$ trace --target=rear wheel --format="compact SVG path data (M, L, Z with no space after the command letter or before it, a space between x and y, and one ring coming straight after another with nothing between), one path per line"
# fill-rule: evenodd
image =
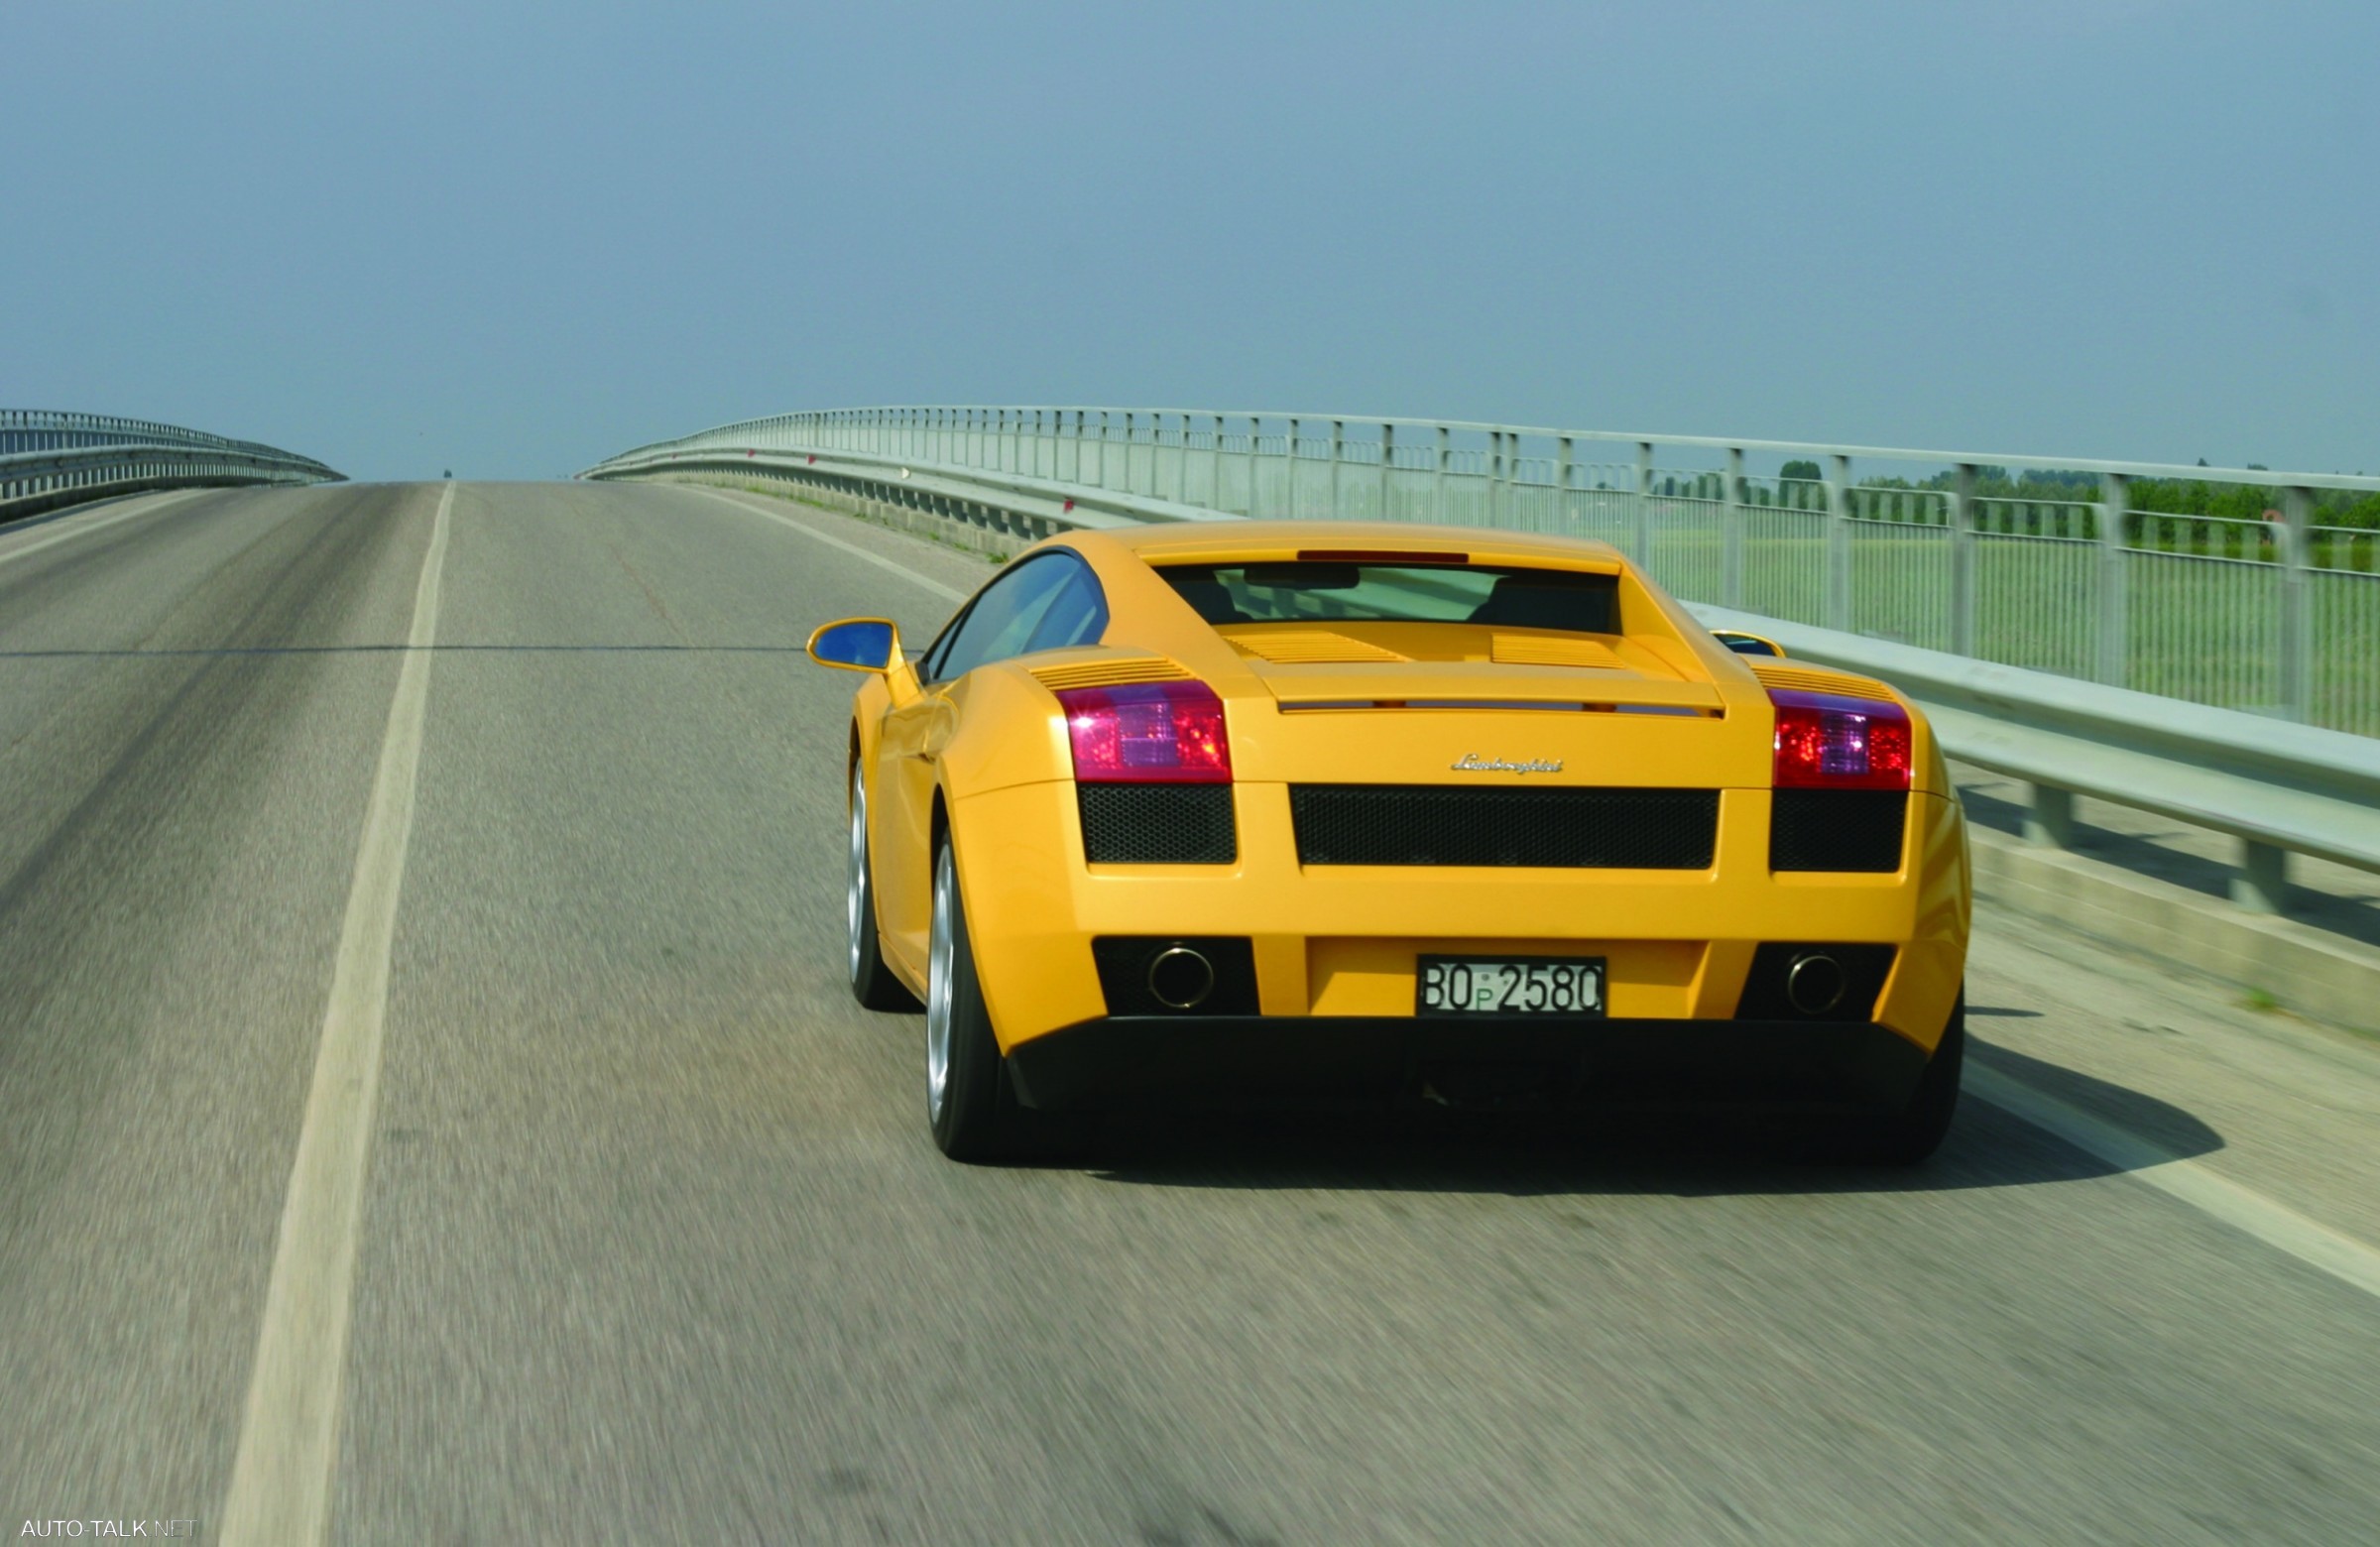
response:
M855 758L852 771L847 885L848 977L854 996L864 1008L882 1011L911 1011L917 1008L916 998L894 976L883 959L874 902L867 832L867 797L862 768Z
M1062 1147L1077 1137L1075 1127L1018 1105L982 995L957 880L953 848L946 838L937 848L934 867L926 1009L926 1090L929 1125L936 1144L950 1159L978 1161L1019 1157L1032 1151Z
M1962 1075L1965 1040L1963 992L1952 1011L1948 1025L1905 1107L1898 1113L1864 1126L1846 1136L1841 1150L1843 1158L1861 1163L1885 1165L1914 1165L1932 1156L1946 1135L1956 1110Z

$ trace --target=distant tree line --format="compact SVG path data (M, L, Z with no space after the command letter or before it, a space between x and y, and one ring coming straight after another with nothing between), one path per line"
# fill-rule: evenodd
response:
M2282 508L2281 488L2187 479L2134 479L2128 490L2127 505L2133 512L2254 521ZM1973 491L1978 498L2094 504L2101 494L2100 476L2093 472L2058 469L2026 470L2013 476L2004 467L1978 466ZM2314 525L2380 531L2380 495L2338 490L2316 490L2312 518ZM1949 492L1957 475L1947 471L1916 482L1893 476L1860 479L1859 488ZM1781 482L1821 483L1824 475L1815 461L1789 460L1778 474ZM2259 464L2249 464L2250 470L2266 470Z

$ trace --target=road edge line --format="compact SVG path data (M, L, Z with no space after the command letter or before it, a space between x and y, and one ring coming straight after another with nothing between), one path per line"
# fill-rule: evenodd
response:
M191 489L168 493L154 503L123 511L53 534L35 541L0 552L0 566L73 538L106 530L137 517L154 514L172 505L209 490Z
M716 499L740 511L769 519L821 542L840 549L891 571L922 587L956 602L964 602L970 594L902 567L892 559L818 531L781 513L747 504L727 492L689 485L674 485L689 492Z
M449 483L440 497L362 834L309 1091L281 1222L240 1435L217 1540L232 1547L297 1547L325 1539L337 1447L364 1187L370 1160L395 924L413 815L444 558L455 487Z
M1967 1093L2118 1168L2120 1174L2156 1188L2222 1223L2375 1297L2380 1297L2380 1250L2197 1163L2174 1154L2005 1073L1970 1061L1964 1079Z

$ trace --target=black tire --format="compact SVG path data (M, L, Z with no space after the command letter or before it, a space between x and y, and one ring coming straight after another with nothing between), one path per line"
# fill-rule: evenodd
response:
M1861 1164L1910 1166L1923 1162L1938 1149L1948 1131L1958 1103L1965 1042L1963 991L1952 1012L1945 1031L1903 1111L1854 1130L1841 1147L1841 1157Z
M895 976L883 959L875 905L866 819L866 791L861 766L854 760L850 792L847 879L847 961L849 982L858 1004L873 1011L913 1012L920 1008L918 1000Z
M946 838L936 849L933 876L933 923L930 936L926 1021L927 1105L930 1130L939 1149L951 1159L972 1162L1013 1159L1069 1148L1079 1140L1079 1126L1019 1106L981 992L956 872L955 852Z

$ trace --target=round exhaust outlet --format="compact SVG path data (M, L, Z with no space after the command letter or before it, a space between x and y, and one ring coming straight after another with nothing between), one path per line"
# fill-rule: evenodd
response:
M1171 1009L1183 1011L1194 1009L1208 998L1216 984L1214 965L1201 952L1176 945L1161 951L1151 960L1146 979L1149 992L1160 1003Z
M1808 952L1795 956L1787 970L1785 988L1787 999L1794 1009L1805 1014L1821 1014L1835 1010L1843 1001L1848 984L1844 968L1834 957L1820 952Z

